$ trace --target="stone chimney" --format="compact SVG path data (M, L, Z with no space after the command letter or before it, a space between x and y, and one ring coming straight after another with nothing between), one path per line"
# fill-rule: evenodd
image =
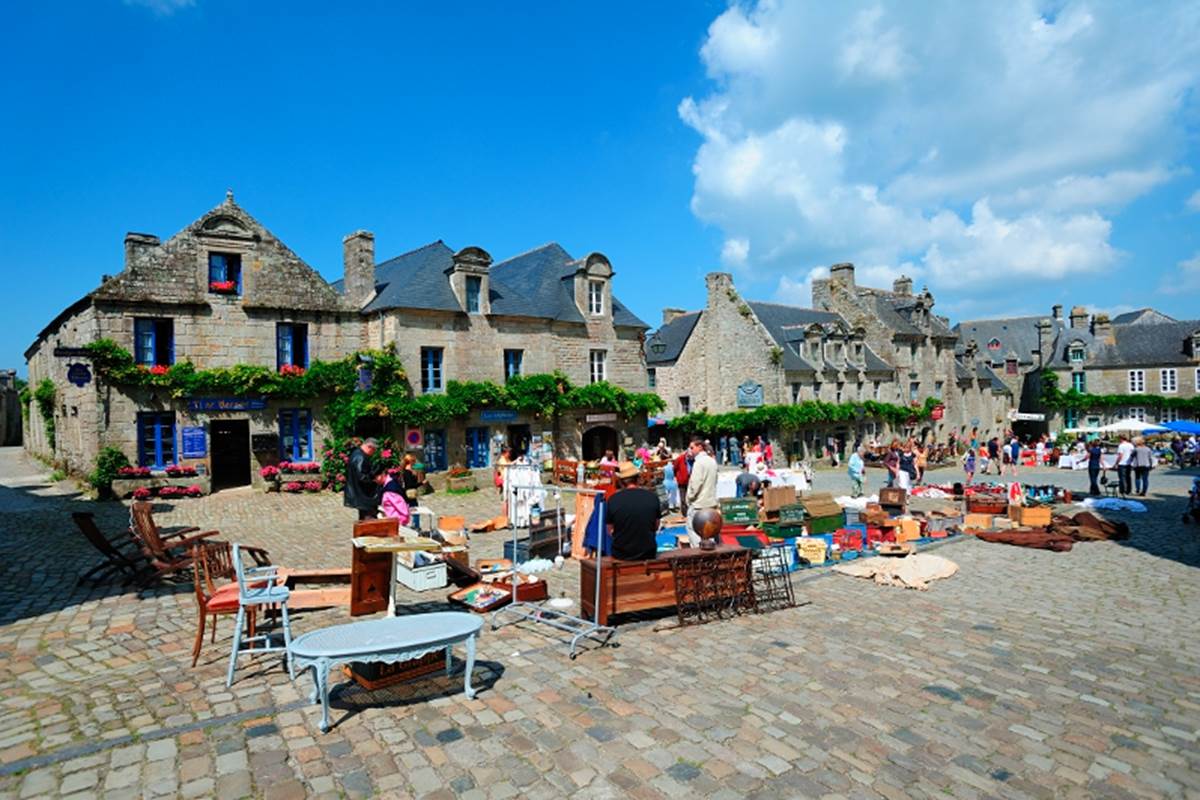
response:
M374 233L359 229L343 238L344 289L343 294L347 301L356 308L362 309L375 295L375 248Z
M662 326L665 326L679 317L687 313L685 309L675 308L664 308L662 311Z
M902 296L911 296L913 283L912 279L906 276L902 275L893 282L893 293Z
M964 365L974 367L976 363L978 355L978 342L973 338L968 341L964 347L963 357Z
M1063 317L1063 306L1060 304L1054 304L1052 307L1052 320L1057 321L1062 321Z
M838 263L830 266L830 279L832 283L841 285L848 288L853 288L855 285L855 266L851 263Z
M1070 315L1070 328L1082 330L1086 328L1088 324L1088 311L1082 306L1074 306Z
M1040 319L1036 325L1037 330L1038 350L1038 354L1039 364L1044 365L1051 354L1048 351L1052 345L1051 336L1052 338L1053 323L1048 319ZM1061 306L1056 306L1059 310L1061 313Z
M1100 343L1113 342L1112 325L1109 316L1101 313L1096 315L1093 319L1092 326L1092 334Z
M124 245L125 253L125 269L129 270L133 266L146 263L153 255L161 243L159 237L151 234L130 232L126 234Z
M717 302L730 300L730 293L734 291L733 276L729 273L714 272L706 274L707 306L712 309Z

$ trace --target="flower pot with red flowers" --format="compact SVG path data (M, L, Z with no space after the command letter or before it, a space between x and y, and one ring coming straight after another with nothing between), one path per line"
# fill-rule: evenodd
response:
M296 377L303 376L306 370L303 366L286 364L279 367L279 375L286 377Z
M230 295L237 293L237 283L234 281L210 281L209 286L210 292L219 294Z
M454 465L447 471L447 490L450 492L461 493L472 492L477 489L474 473L469 469L461 465Z

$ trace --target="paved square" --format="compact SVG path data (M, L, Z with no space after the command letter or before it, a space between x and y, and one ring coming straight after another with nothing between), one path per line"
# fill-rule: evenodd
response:
M821 571L801 573L798 609L680 630L669 619L622 626L617 647L591 651L570 662L563 644L526 625L483 631L475 701L463 697L460 680L437 677L371 695L351 688L334 701L332 732L320 735L308 675L290 683L277 658L245 659L232 690L223 685L231 622L225 617L194 670L189 665L196 613L190 581L143 593L75 585L75 579L94 559L68 517L71 510L94 510L103 530L115 532L126 523L124 505L91 503L46 482L45 471L14 448L0 450L0 660L0 795L7 797L545 797L1200 797L1200 533L1178 522L1190 476L1157 469L1148 514L1123 516L1135 529L1131 542L1082 544L1062 555L961 539L938 549L961 566L959 574L923 593L881 587ZM161 506L160 522L220 529L222 538L266 546L277 564L316 567L348 564L350 514L335 496L263 496L246 490ZM430 498L437 510L481 518L494 512L495 495L485 491L466 498ZM297 633L347 619L343 609L296 614ZM569 566L552 579L552 593L576 596L578 572ZM472 556L500 553L502 535L485 534L472 541ZM1034 479L1082 489L1083 474L1045 471ZM444 591L404 596L405 601L441 607ZM842 476L821 472L819 486L838 488Z

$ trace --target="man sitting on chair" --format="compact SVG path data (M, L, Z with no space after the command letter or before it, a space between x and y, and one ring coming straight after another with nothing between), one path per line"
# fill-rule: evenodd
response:
M632 462L621 462L617 468L616 477L620 488L606 504L606 523L612 538L612 555L619 560L643 560L656 558L657 553L656 534L660 526L660 507L658 495L637 485L640 473Z

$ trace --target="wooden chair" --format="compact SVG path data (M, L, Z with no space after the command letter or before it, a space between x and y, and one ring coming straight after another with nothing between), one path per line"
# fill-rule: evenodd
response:
M238 590L232 558L232 548L229 542L211 540L202 540L194 543L191 552L193 563L193 580L198 612L198 626L193 648L192 667L196 665L202 646L207 617L211 617L212 632L211 639L215 643L217 618L218 614L235 614L238 609ZM251 555L259 565L270 565L267 551L242 545L241 550ZM255 636L256 618L254 607L247 609L248 625L251 637Z
M191 548L195 542L217 535L218 531L209 531L191 536L182 535L199 529L192 528L174 532L163 537L153 520L151 505L145 502L136 502L131 505L130 520L130 531L141 552L148 562L149 573L141 584L146 585L159 578L176 574L191 567L193 563Z
M78 584L90 579L96 582L113 574L124 573L123 585L136 578L143 568L141 555L129 549L122 553L120 540L110 540L97 527L93 512L73 512L72 517L79 530L91 545L103 556L104 560L79 577ZM127 541L122 543L129 547Z

